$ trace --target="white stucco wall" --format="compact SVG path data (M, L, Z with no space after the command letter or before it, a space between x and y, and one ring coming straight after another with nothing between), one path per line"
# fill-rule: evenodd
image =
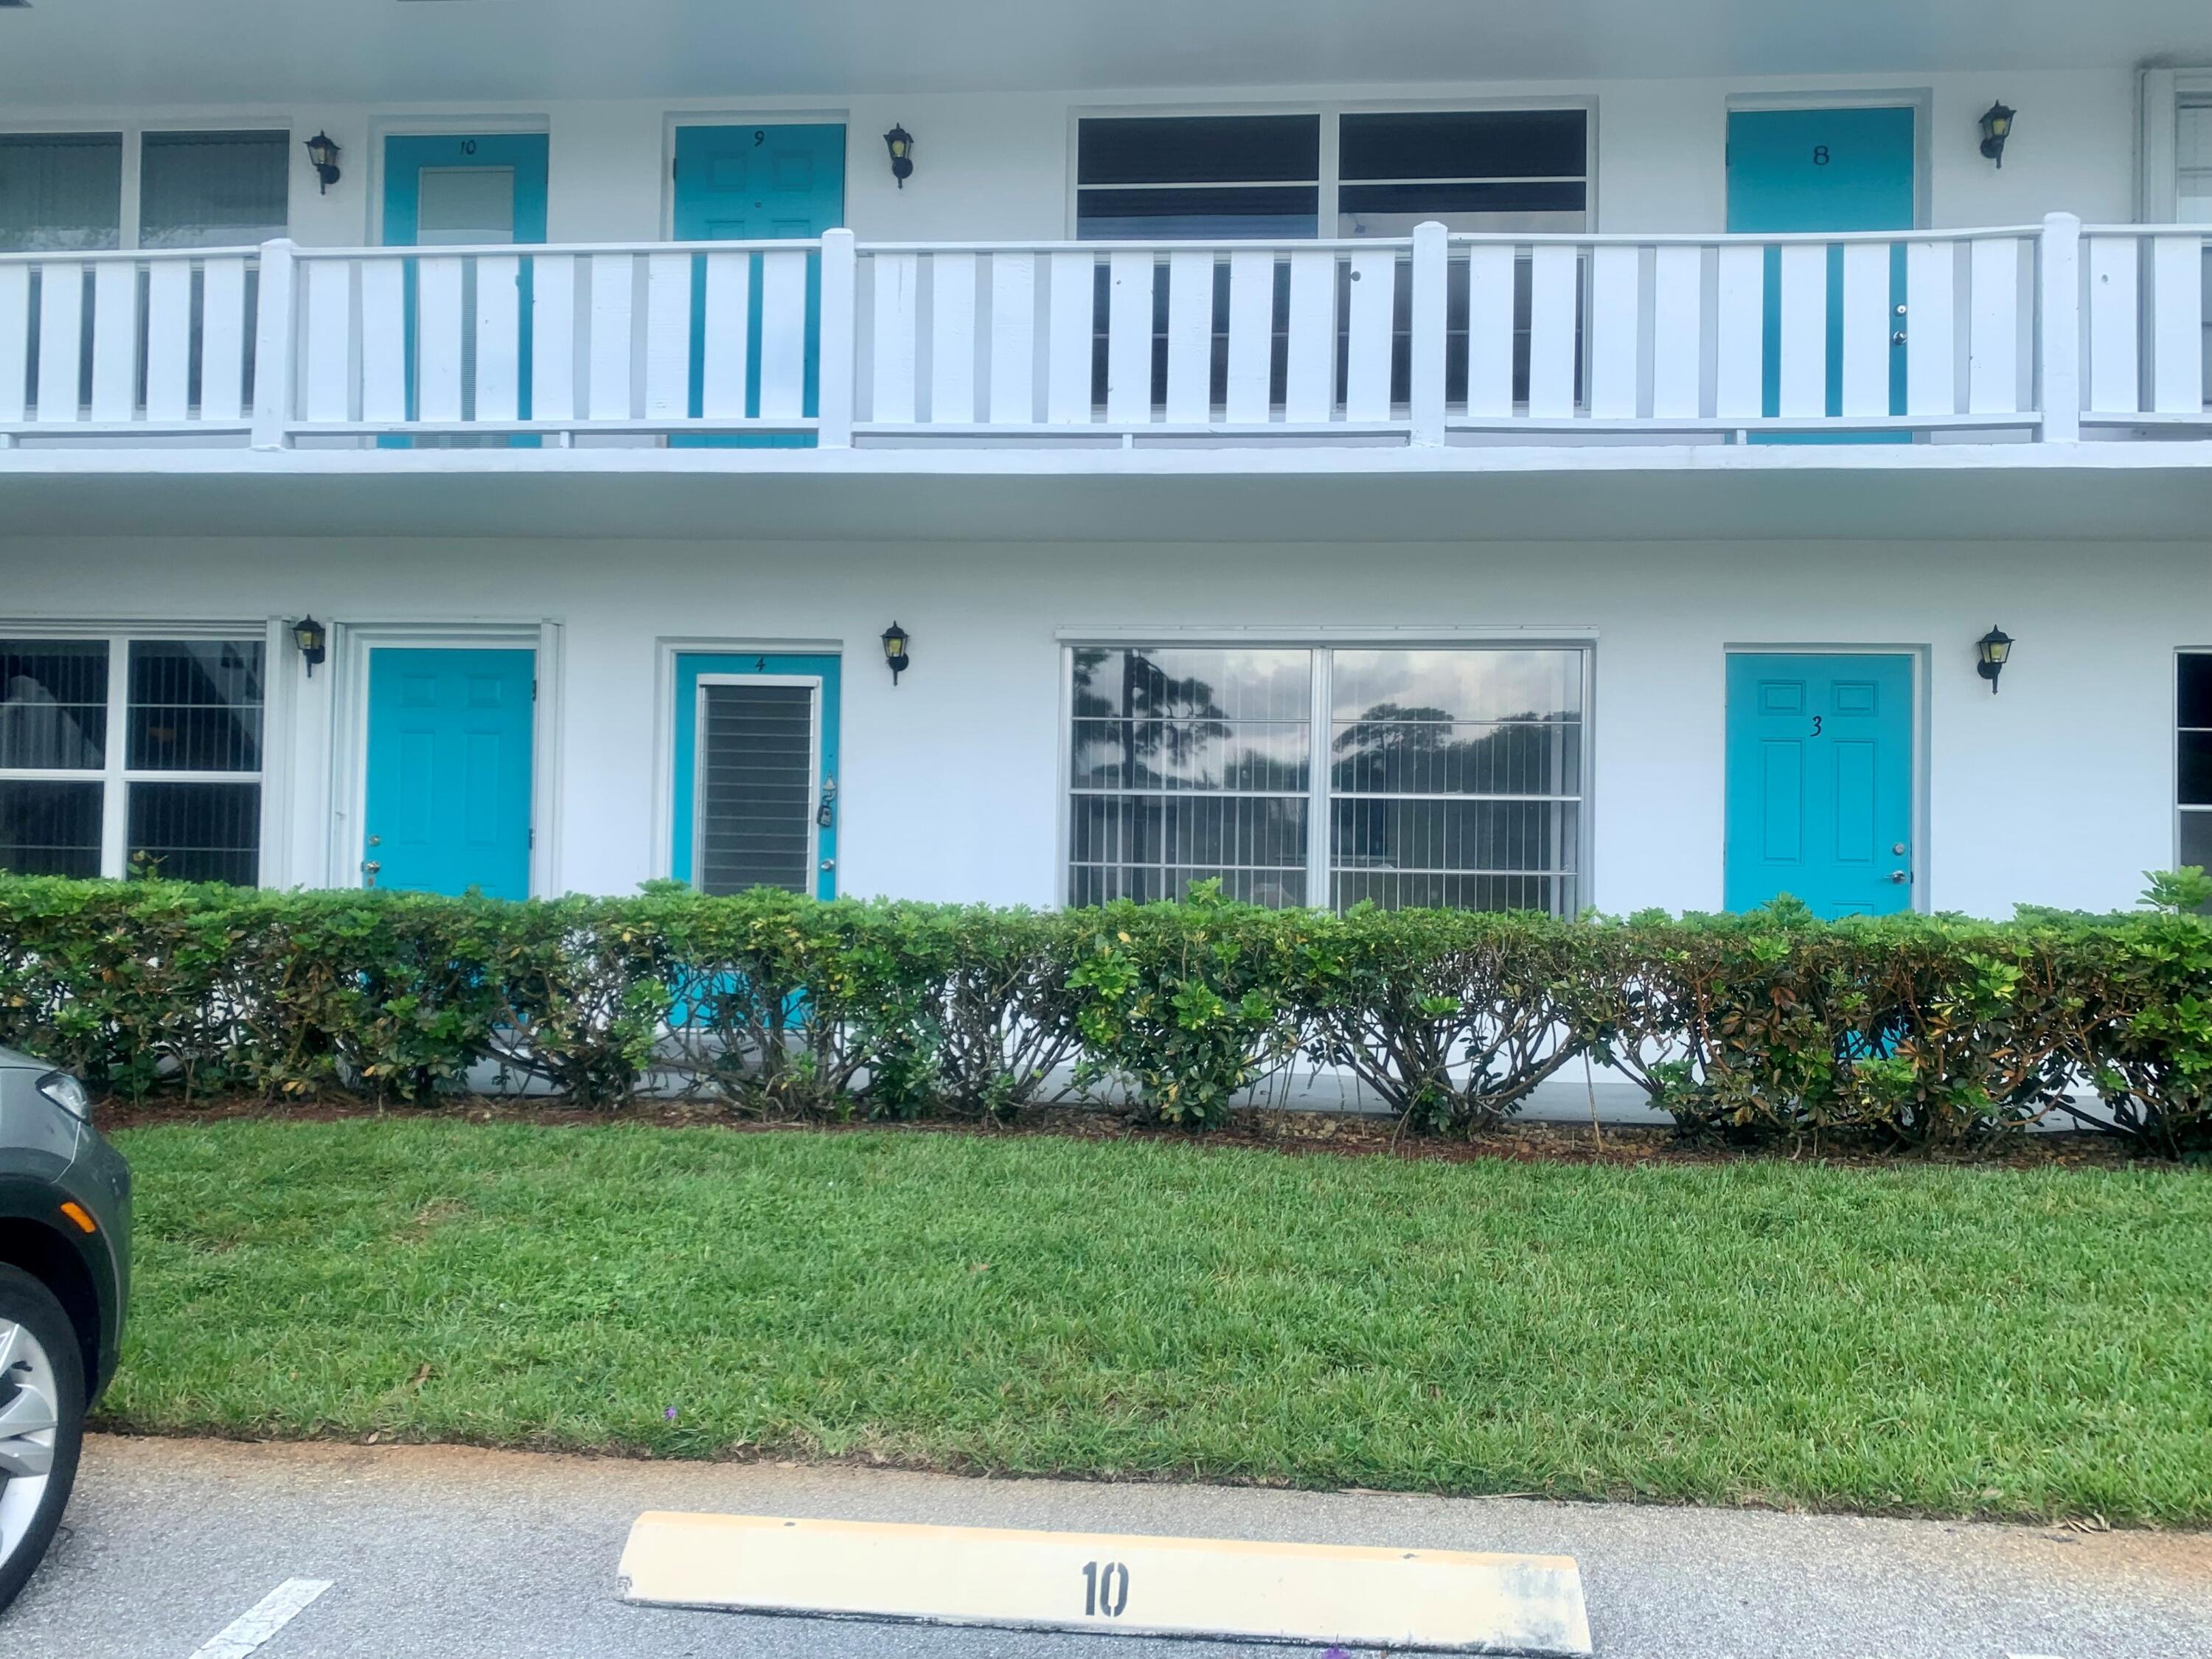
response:
M292 232L305 245L337 246L377 240L378 150L386 132L532 129L549 132L549 234L553 240L656 240L668 230L670 128L686 120L762 118L842 120L848 125L848 223L865 239L985 240L1069 235L1073 120L1079 111L1328 107L1589 100L1595 111L1596 229L1615 232L1716 231L1725 227L1725 117L1732 105L1788 99L1917 99L1923 110L1923 216L1934 227L2025 222L2060 210L2100 222L2132 218L2137 136L2136 75L2100 69L1882 76L1353 85L1080 93L981 93L957 95L838 92L760 99L573 101L453 106L23 106L0 114L0 128L158 129L181 125L289 127L299 140L324 129L342 145L342 182L321 194L303 149L295 149ZM2002 170L1979 155L1978 118L1998 97L2021 112ZM878 136L896 122L915 135L916 173L905 190L896 189Z
M1931 907L2000 915L2021 901L2102 908L2131 903L2144 871L2172 862L2172 652L2212 643L2205 544L1757 544L1121 546L1093 543L1025 545L359 542L0 542L0 634L43 617L265 619L309 611L338 623L558 623L566 665L543 706L559 725L555 823L542 824L554 888L623 892L664 866L653 825L667 712L656 706L657 640L842 641L846 655L840 862L845 891L1046 904L1060 897L1060 635L1087 627L1376 630L1522 628L1595 641L1593 897L1604 909L1716 908L1721 899L1724 648L1731 645L1860 644L1926 652L1927 785L1919 893ZM272 672L276 727L292 732L279 785L294 805L286 845L271 852L270 878L311 884L331 878L331 688L343 684L342 661L306 683L289 655ZM1974 673L1972 641L1995 621L2020 641L1998 696ZM912 630L914 666L894 689L875 637L894 614Z

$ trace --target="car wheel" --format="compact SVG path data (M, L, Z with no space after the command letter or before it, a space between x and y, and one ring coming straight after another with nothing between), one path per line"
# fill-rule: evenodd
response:
M8 1606L31 1577L58 1526L70 1492L81 1453L86 1401L82 1356L75 1330L61 1305L40 1281L15 1268L0 1265L0 1609Z

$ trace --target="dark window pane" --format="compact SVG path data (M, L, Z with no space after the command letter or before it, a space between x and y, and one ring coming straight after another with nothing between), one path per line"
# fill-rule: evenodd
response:
M1242 237L1268 238L1312 237L1318 233L1318 192L1316 187L1235 186L1174 190L1120 188L1079 191L1078 235L1090 240L1164 240Z
M100 876L102 786L96 782L0 781L0 869L14 874L58 875L88 878Z
M106 641L78 641L0 640L0 769L99 769L104 764L109 650Z
M727 894L766 885L799 893L811 891L811 835L816 804L812 751L813 688L808 685L741 684L709 685L705 690L696 794L700 816L696 884L707 894Z
M141 246L150 248L234 246L258 243L283 234L288 221L289 136L283 131L147 133L143 148Z
M129 766L134 769L220 771L254 771L260 769L263 711L263 643L256 641L132 642L130 647Z
M2179 741L2179 800L2185 805L2212 805L2212 732L2187 731L2181 733Z
M2185 653L2179 659L2179 726L2212 729L2212 653Z
M1158 184L1316 180L1319 175L1319 117L1312 115L1089 118L1079 125L1079 185Z
M2185 811L2180 814L2179 841L2179 865L2212 869L2212 811Z
M129 787L129 856L132 870L177 880L222 882L251 886L258 882L260 787L258 783L139 782Z
M1341 214L1430 216L1553 213L1579 215L1584 210L1586 185L1581 181L1537 181L1427 183L1346 185L1339 191Z
M1586 113L1579 109L1438 112L1387 112L1345 115L1340 125L1340 178L1345 180L1380 179L1578 178L1586 173Z
M0 251L58 252L112 249L119 246L122 142L119 134L0 134Z

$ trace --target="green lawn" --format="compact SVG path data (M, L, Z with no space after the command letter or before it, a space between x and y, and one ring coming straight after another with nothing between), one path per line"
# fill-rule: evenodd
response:
M1627 1168L1302 1157L1172 1144L939 1134L548 1127L398 1118L311 1123L246 1121L139 1128L119 1137L139 1176L139 1276L130 1352L106 1410L113 1426L284 1436L364 1436L708 1455L862 1455L942 1467L2021 1516L2099 1512L2113 1520L2212 1522L2212 1182L2201 1171L1820 1168L1783 1164Z

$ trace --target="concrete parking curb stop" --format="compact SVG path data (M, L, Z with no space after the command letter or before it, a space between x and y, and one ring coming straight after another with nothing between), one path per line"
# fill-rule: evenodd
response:
M1578 1567L1569 1557L647 1511L633 1525L618 1568L628 1600L659 1605L1045 1630L1244 1639L1375 1649L1586 1656L1593 1651Z

